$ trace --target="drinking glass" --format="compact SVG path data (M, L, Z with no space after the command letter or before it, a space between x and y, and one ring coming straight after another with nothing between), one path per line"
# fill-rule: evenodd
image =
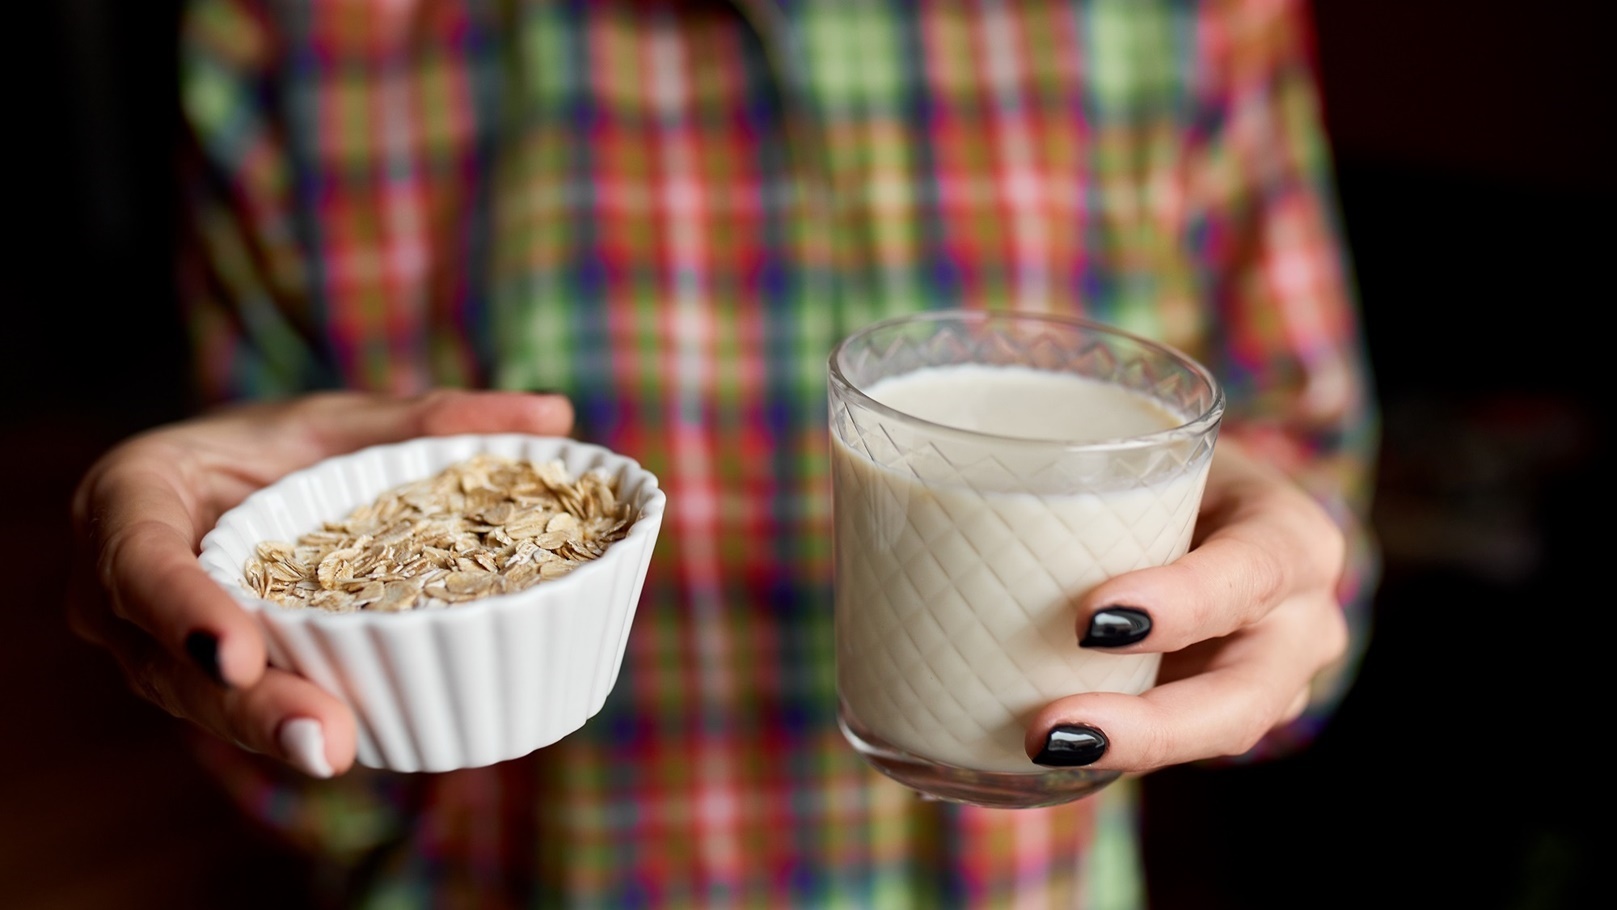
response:
M1223 389L1207 369L1175 349L1094 321L1068 316L1015 312L935 311L876 322L837 343L828 363L834 527L834 618L840 727L850 744L876 769L928 797L983 806L1019 808L1060 804L1092 794L1118 778L1117 772L1035 766L1022 747L1027 721L1036 710L1059 697L1091 690L1139 694L1154 684L1160 654L1123 655L1078 648L1075 604L1093 586L1120 573L1171 562L1188 549L1224 407ZM1124 433L1106 427L1085 393L1040 402L999 379L1040 382L1078 376L1073 392L1095 389L1157 415L1151 429ZM900 379L921 390L920 405L890 406L888 391ZM917 386L941 378L954 367L955 385ZM931 420L936 405L952 411L947 420Z

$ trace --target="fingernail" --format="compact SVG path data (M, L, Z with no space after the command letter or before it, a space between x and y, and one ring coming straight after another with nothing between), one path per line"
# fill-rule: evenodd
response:
M1105 753L1109 744L1107 738L1099 729L1085 725L1062 725L1052 728L1040 753L1032 759L1038 765L1063 767L1086 766L1100 759Z
M292 765L310 776L323 779L332 777L334 772L326 757L323 730L318 720L308 718L293 718L282 723L278 736L279 744L284 756Z
M1079 643L1080 647L1118 647L1135 644L1145 639L1152 629L1152 622L1148 614L1142 610L1128 607L1111 607L1096 613L1092 618L1086 634Z
M218 653L219 641L213 633L201 630L197 630L190 633L185 639L184 648L194 663L219 685L229 686L222 675Z

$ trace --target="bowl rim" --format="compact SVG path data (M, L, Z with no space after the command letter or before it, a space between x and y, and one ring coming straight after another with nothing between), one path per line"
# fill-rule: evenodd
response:
M242 607L279 623L306 624L385 622L389 624L435 622L470 622L492 611L539 608L552 601L565 600L572 589L583 588L597 575L620 568L615 565L634 551L653 547L666 509L666 496L655 473L644 467L638 460L600 445L562 436L505 432L430 436L373 445L327 458L287 473L251 493L225 511L201 539L197 559L204 572ZM253 594L243 585L239 567L234 568L235 578L223 578L224 567L233 564L220 541L227 530L256 546L239 528L225 528L228 521L237 520L302 478L337 470L342 464L412 448L446 448L476 441L480 453L496 440L509 440L522 445L553 445L555 457L572 450L585 451L595 463L591 469L608 468L615 476L636 475L641 506L625 537L612 543L598 558L585 562L564 576L517 591L439 607L392 612L358 610L340 613L313 608L289 607ZM444 468L461 459L445 462Z

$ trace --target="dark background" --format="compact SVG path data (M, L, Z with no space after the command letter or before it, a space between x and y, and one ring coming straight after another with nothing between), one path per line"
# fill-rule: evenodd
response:
M1318 54L1344 217L1387 423L1375 522L1385 548L1386 580L1375 601L1377 629L1358 684L1314 749L1286 762L1232 769L1177 768L1147 777L1147 857L1156 909L1390 905L1571 909L1593 905L1596 832L1609 790L1596 737L1613 716L1592 685L1612 588L1597 577L1612 501L1602 468L1608 423L1598 408L1611 361L1595 344L1607 338L1614 182L1612 3L1550 1L1524 5L1484 0L1319 0ZM238 821L193 765L177 723L127 694L108 661L71 638L61 620L68 491L93 457L118 437L184 412L185 357L172 307L169 142L174 130L173 2L61 1L16 5L7 150L19 212L0 338L0 445L11 506L0 511L0 546L14 561L0 631L0 905L10 908L174 908L298 904L296 865Z

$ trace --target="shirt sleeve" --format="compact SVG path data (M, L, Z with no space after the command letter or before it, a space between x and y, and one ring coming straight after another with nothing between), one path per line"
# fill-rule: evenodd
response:
M189 0L182 11L179 55L185 167L187 251L182 273L203 399L257 398L339 386L414 394L436 385L486 385L489 344L485 287L492 135L498 115L495 83L500 74L499 11L476 4L404 4L376 1L300 6L252 0Z
M1206 291L1216 312L1214 368L1224 379L1230 404L1221 432L1286 470L1322 503L1348 534L1349 558L1338 592L1353 634L1347 657L1317 679L1311 708L1299 721L1273 732L1248 758L1286 753L1309 741L1320 730L1351 683L1368 639L1378 560L1368 521L1379 421L1348 255L1339 217L1314 58L1308 5L1300 0L1233 0L1205 5L1197 31L1201 60L1197 167L1193 178L1199 213L1191 229L1208 265Z
M335 383L314 378L321 355L320 329L309 284L306 251L298 226L292 158L276 109L285 101L272 75L284 49L274 22L255 4L244 0L201 0L186 4L181 23L179 55L183 139L180 156L184 211L180 280L192 338L199 403L210 404L229 398L274 396Z

